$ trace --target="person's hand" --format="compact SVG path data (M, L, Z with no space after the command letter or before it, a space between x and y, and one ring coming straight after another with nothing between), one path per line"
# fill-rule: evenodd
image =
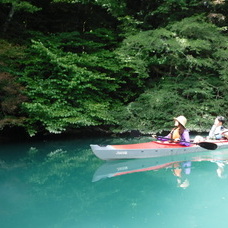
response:
M228 138L228 132L223 132L222 136L223 134L223 138L224 136L227 140Z

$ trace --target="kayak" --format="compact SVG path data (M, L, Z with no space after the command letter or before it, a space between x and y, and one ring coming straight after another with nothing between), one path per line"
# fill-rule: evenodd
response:
M202 152L195 154L196 153L190 154L183 154L175 156L167 156L150 158L142 159L118 160L112 161L108 161L102 164L95 172L93 176L92 182L94 182L109 178L130 174L141 172L154 171L161 169L173 168L176 163L182 164L187 170L190 162L200 162L204 161L213 162L217 162L228 161L228 150L220 151L210 151L207 153Z
M207 151L211 149L213 150L219 148L228 148L228 140L215 140L208 142L201 142L197 144L193 143L187 147L182 145L178 143L172 143L165 141L154 141L143 143L132 144L118 145L90 145L93 152L97 157L103 160L110 160L127 159L131 159L148 158L175 155L190 153L194 153Z

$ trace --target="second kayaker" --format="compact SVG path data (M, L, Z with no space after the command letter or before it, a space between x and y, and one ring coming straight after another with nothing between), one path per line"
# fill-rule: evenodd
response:
M159 137L156 139L163 141L168 141L180 143L182 145L186 146L190 146L190 139L189 132L186 128L187 119L183 116L179 116L176 118L174 118L174 126L175 126L171 131L166 137Z
M196 143L197 143L209 140L219 140L228 139L228 128L227 130L224 126L225 121L225 117L221 116L217 116L214 121L214 122L213 126L212 126L208 136L206 138L199 135L198 135L195 137L193 142Z
M224 125L225 121L225 118L222 116L217 116L215 120L214 119L214 123L209 133L208 139L214 139L218 140L223 138L223 133L225 129Z

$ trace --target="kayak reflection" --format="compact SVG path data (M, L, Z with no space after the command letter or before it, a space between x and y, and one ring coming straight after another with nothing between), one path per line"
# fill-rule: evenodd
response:
M213 162L217 164L217 175L221 178L225 178L226 176L224 173L224 167L228 162L228 150L224 151L219 150L219 151L197 153L177 155L175 156L155 157L155 158L140 159L122 160L108 161L102 164L95 172L93 176L92 182L99 181L108 178L124 175L138 172L142 172L162 169L165 168L170 168L173 173L177 178L177 183L178 187L187 188L190 184L187 177L191 172L191 168L192 162L208 161Z

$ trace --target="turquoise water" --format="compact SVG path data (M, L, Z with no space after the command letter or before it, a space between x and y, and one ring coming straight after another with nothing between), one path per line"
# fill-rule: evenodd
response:
M228 169L228 150L217 150L199 154L167 157L156 159L149 159L109 162L102 161L95 157L90 149L89 144L101 144L132 143L149 141L149 138L125 138L119 139L105 138L72 140L44 141L1 145L0 158L0 228L63 228L140 228L163 227L176 228L180 227L191 228L198 227L203 228L228 227L228 181L227 177Z

